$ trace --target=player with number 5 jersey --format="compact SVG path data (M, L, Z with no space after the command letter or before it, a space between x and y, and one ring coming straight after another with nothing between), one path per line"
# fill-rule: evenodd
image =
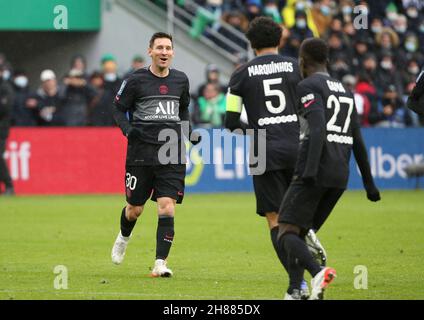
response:
M299 128L298 117L296 113L296 88L301 78L298 64L296 59L279 55L278 50L282 34L282 27L269 18L261 17L253 20L246 35L255 51L256 57L235 71L230 79L227 97L226 127L231 130L240 129L245 133L248 128L253 132L254 145L250 152L255 154L264 149L259 144L264 144L267 150L258 157L266 157L262 162L266 163L265 172L251 171L256 199L256 212L267 219L272 243L281 263L288 270L287 256L280 254L277 246L278 224L278 213L279 207L291 181L296 161L299 141ZM240 121L243 104L246 112L248 123L246 124ZM305 282L302 294L305 298L308 294Z

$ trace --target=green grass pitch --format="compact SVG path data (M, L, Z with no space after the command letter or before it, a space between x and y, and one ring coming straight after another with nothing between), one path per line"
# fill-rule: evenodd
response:
M0 198L0 299L206 299L281 299L287 286L287 276L280 265L272 248L265 219L256 216L254 195L245 193L222 194L187 194L183 205L177 207L176 222L176 236L168 263L174 272L174 278L149 278L149 272L154 260L157 216L154 203L149 203L137 224L123 264L118 267L110 262L110 251L119 228L120 211L124 204L124 196L81 196ZM326 292L326 299L424 299L424 191L387 191L382 194L383 200L378 203L370 203L362 192L347 192L343 197L318 235L327 249L330 265L337 269L338 277ZM53 271L56 265L65 265L68 271L68 289L57 290L53 287L56 275ZM354 274L357 265L366 266L367 282L361 277L366 273ZM355 281L363 286L355 289Z

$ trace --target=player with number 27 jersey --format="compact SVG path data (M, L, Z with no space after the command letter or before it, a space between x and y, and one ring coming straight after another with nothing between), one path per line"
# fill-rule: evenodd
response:
M358 129L359 125L357 113L354 102L354 98L351 92L345 89L341 82L331 77L326 73L322 73L318 72L300 82L297 89L298 95L300 99L298 114L299 114L301 146L299 151L297 167L295 173L295 177L312 176L316 176L316 184L325 187L346 188L349 175L349 161L353 144L353 129ZM306 167L306 159L309 157L319 156L319 153L312 154L308 154L310 139L309 140L310 129L306 117L313 112L323 112L326 125L326 130L320 162L318 158L314 163L319 163L318 171L316 175L307 171L317 168L314 166L310 166Z

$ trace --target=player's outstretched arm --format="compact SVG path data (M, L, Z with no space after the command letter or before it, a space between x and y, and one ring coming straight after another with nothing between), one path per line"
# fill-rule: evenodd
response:
M379 191L375 185L374 180L372 176L367 153L366 149L359 126L354 126L352 134L353 134L353 153L361 173L364 187L367 193L367 198L371 201L375 202L381 199Z
M311 184L315 184L317 175L319 168L320 160L324 144L326 131L326 127L325 116L322 110L318 109L311 112L308 112L305 116L308 123L309 129L309 142L307 155L307 159L304 172L302 179L305 183Z

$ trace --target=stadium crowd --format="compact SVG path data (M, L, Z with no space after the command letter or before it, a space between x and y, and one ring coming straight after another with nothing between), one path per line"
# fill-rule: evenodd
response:
M206 22L220 31L219 21L224 21L244 33L250 21L259 15L268 15L285 28L280 54L297 57L301 41L309 37L320 37L326 40L330 48L329 70L333 76L342 80L355 94L356 105L363 126L384 127L397 127L424 126L424 120L408 110L405 106L406 99L413 87L424 62L424 0L381 0L377 1L331 0L306 1L302 0L235 0L195 0L194 2L213 13L216 19ZM52 69L41 72L39 88L32 93L25 71L16 69L7 60L0 52L0 65L3 69L3 83L9 83L15 94L12 118L12 126L114 126L111 105L122 80L132 71L144 66L143 56L134 56L132 67L125 75L118 75L116 58L111 55L102 56L101 70L88 74L85 58L80 54L73 57L67 74L59 79ZM206 67L205 81L192 94L192 119L195 125L205 127L222 127L225 113L225 100L226 86L220 78L219 66L211 64ZM176 0L177 6L188 7L193 1ZM246 57L239 55L239 64L246 62ZM207 28L201 30L207 35ZM237 56L240 52L231 52Z
M218 15L218 19L208 24L212 27L220 31L219 21L224 21L243 33L247 30L249 21L260 15L270 16L284 27L284 39L281 46L281 54L296 57L301 43L305 39L311 37L321 37L330 45L330 60L329 67L331 75L343 81L355 94L356 104L363 126L384 127L397 127L424 126L424 120L405 108L406 99L415 85L415 81L424 63L424 0L338 0L317 0L313 1L297 0L238 0L234 1L222 0L195 0L196 3ZM202 102L198 100L199 114L205 109ZM188 6L189 1L176 1L180 6ZM212 98L219 101L221 91ZM207 100L210 90L201 96ZM222 110L220 103L215 103L217 110ZM202 31L208 36L207 28ZM197 25L194 20L193 27Z

